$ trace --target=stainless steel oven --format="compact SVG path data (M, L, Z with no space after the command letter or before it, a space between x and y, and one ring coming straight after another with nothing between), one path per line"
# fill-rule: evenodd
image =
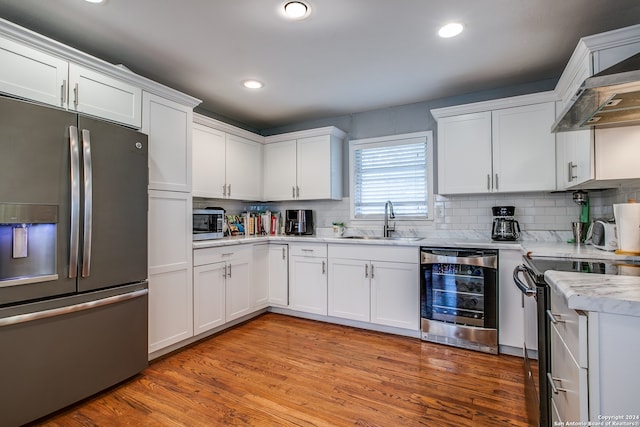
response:
M548 378L551 374L550 341L550 322L547 314L550 310L550 289L545 280L544 274L548 270L617 275L640 275L640 263L631 261L625 261L561 258L541 257L524 257L522 265L516 267L513 272L514 284L523 292L525 315L524 367L525 371L525 392L529 425L537 427L552 426L550 412L551 389ZM534 319L533 325L528 325L529 321ZM535 326L533 333L531 326Z
M421 336L423 340L446 344L496 354L498 353L498 305L497 282L498 250L480 249L436 248L422 247L421 253Z

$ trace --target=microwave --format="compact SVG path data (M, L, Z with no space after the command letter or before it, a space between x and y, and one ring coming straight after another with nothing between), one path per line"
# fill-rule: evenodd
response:
M224 234L224 209L208 208L206 209L201 209L193 210L193 241L223 238Z

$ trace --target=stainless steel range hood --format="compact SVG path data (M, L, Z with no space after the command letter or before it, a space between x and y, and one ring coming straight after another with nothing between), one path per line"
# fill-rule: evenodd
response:
M559 132L579 130L594 127L612 127L635 124L640 124L640 53L639 53L585 80L567 108L552 127L552 132Z

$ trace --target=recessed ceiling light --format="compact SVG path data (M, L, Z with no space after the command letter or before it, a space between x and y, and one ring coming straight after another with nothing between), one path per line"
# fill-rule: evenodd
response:
M261 82L256 80L253 80L249 79L251 80L246 80L243 82L243 86L246 88L253 89L259 89L263 87L265 85Z
M287 18L299 20L306 18L310 12L310 6L306 3L302 1L289 1L283 4L284 14Z
M101 3L105 0L84 0L87 2L96 4Z
M460 34L463 30L463 25L459 23L449 23L440 28L438 35L443 38L449 38L454 37Z

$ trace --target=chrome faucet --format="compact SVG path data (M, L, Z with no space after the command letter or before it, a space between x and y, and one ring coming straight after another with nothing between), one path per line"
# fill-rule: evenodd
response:
M390 237L390 233L395 231L395 222L391 227L389 224L389 218L394 219L395 215L393 209L393 204L389 199L385 204L384 224L383 231L383 237Z

